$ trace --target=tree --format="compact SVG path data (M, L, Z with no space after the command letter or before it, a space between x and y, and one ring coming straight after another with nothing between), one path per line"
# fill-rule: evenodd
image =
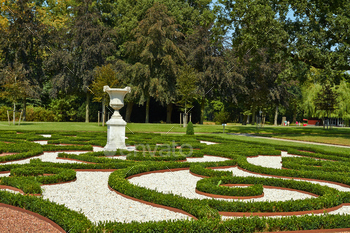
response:
M199 95L195 92L199 81L197 77L195 69L188 65L184 65L182 70L177 78L177 84L176 82L177 90L177 96L179 97L178 104L182 107L180 108L184 111L183 122L183 127L186 127L188 119L188 109L193 107L192 102L193 104L194 98Z
M23 69L23 82L27 86L31 86L30 90L37 92L34 94L26 95L22 95L23 109L23 121L26 117L26 112L27 96L38 98L40 95L40 84L44 82L45 76L43 66L45 44L47 44L47 27L39 21L35 5L31 1L27 0L12 1L12 0L0 4L2 10L0 23L6 26L4 27L0 27L0 51L4 59L3 63L9 69L18 70Z
M344 80L340 82L340 84L337 89L338 97L338 106L335 110L333 114L334 114L338 117L342 118L343 120L347 121L347 125L348 125L350 118L350 85Z
M85 122L89 122L89 115L90 93L87 89L93 80L95 67L103 65L109 56L113 55L115 48L114 39L116 36L113 30L104 26L101 22L101 14L91 0L84 0L81 4L73 8L75 15L72 25L66 29L61 30L62 39L66 41L62 46L57 48L46 64L47 67L51 68L52 81L53 87L52 92L55 97L61 89L68 93L81 93L86 95L86 111Z
M279 76L283 70L283 64L271 61L270 57L266 49L259 49L259 56L253 56L249 53L244 56L242 60L233 57L233 64L229 74L236 78L236 80L242 80L244 85L237 91L238 102L244 103L245 110L251 110L252 118L251 124L255 124L255 117L257 110L264 108L273 103L278 103L288 96L286 89L286 84L284 80L280 80Z
M24 68L22 64L15 62L12 66L8 66L1 70L0 71L0 84L2 89L3 89L0 93L0 98L6 99L13 104L13 123L15 123L15 119L16 103L17 103L25 98L31 97L35 97L37 92L36 87L32 85L26 77L27 72Z
M215 5L215 10L218 14L219 24L223 30L229 29L233 30L233 46L237 48L239 57L242 58L245 54L249 52L254 56L258 56L258 50L262 48L267 48L271 58L275 60L290 60L294 63L302 62L310 66L327 70L331 73L334 71L350 70L349 60L350 56L350 50L348 49L350 42L350 37L343 33L350 30L350 18L347 11L350 7L350 2L345 0L333 1L327 3L314 0L304 1L283 1L261 0L255 1L251 0L245 1L241 1L219 0ZM295 19L288 19L287 15L291 11L294 15Z
M94 101L98 102L102 102L102 123L104 127L106 110L105 108L107 102L108 105L109 101L109 95L105 92L103 91L103 87L107 85L110 87L116 87L119 83L117 77L117 72L113 69L111 64L107 64L109 65L104 65L100 67L96 67L94 71L94 81L90 85L90 89L93 95L94 95L93 100Z
M225 64L222 45L222 38L214 39L213 26L211 23L206 26L199 26L195 27L194 32L186 37L181 47L185 54L187 62L195 69L198 74L198 78L199 80L196 92L200 95L199 101L201 105L201 111L200 124L203 124L204 110L206 99L215 95L214 93L224 98L223 90L227 87L230 82L225 82L225 71Z
M326 112L327 116L327 121L329 116L337 107L338 101L337 96L338 98L338 93L334 92L330 83L326 83L328 84L323 85L321 90L317 95L315 102L315 106L320 110L322 110ZM328 128L328 123L327 125L327 130ZM324 126L325 128L325 123Z
M126 42L125 46L129 64L131 64L130 71L132 73L130 83L138 89L142 91L140 101L146 103L146 113L145 122L149 123L149 106L151 97L164 104L170 105L175 99L176 81L176 77L178 70L178 65L184 61L184 55L176 43L176 41L184 35L178 31L179 25L175 24L175 19L169 15L168 11L166 6L157 2L149 9L148 9L144 18L132 32L135 40Z

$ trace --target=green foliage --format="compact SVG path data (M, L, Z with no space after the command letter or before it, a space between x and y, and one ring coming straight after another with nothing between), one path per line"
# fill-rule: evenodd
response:
M196 70L190 66L186 64L185 64L181 70L179 75L177 76L176 85L177 90L177 94L179 98L178 103L181 107L182 111L186 112L187 114L187 109L191 108L193 106L192 103L193 102L195 97L199 95L196 92L197 87L198 83L198 78L196 72Z
M96 67L94 71L94 80L90 86L92 93L94 96L93 100L97 102L101 102L104 101L105 103L109 103L109 95L105 92L104 91L104 86L108 85L109 87L113 88L117 87L118 83L117 74L115 70L113 68L111 64L107 64L109 65L104 65L100 67Z
M192 122L189 122L186 129L186 135L194 135L194 127Z
M27 106L26 113L26 121L34 121L51 122L55 120L56 117L56 121L58 119L52 110L49 110L42 107Z
M18 206L38 213L51 219L68 231L67 226L77 226L77 232L82 232L86 230L99 232L104 231L120 231L124 232L143 231L150 231L161 228L166 229L170 232L181 232L185 229L202 231L205 227L211 232L225 232L227 228L238 229L245 223L245 232L286 230L319 229L341 227L348 227L348 216L335 215L291 217L285 218L242 218L226 221L220 221L218 211L239 212L282 212L312 210L318 210L337 206L350 201L350 194L329 187L291 179L286 179L232 176L232 172L210 169L214 167L237 166L249 171L271 175L304 178L318 179L350 185L349 172L350 157L348 151L327 149L322 149L318 146L304 145L300 146L244 140L240 137L227 139L217 136L208 135L196 136L187 136L135 133L127 136L135 145L148 144L150 150L144 156L142 151L133 153L127 155L129 159L134 159L138 161L112 159L104 156L104 152L88 152L80 155L65 153L59 153L58 157L76 159L81 161L92 162L97 164L71 163L66 164L43 162L38 159L32 159L29 164L7 164L0 166L0 171L10 171L10 177L0 177L0 183L22 189L26 193L41 193L41 184L49 184L74 180L76 172L72 169L118 169L110 175L108 182L111 187L120 193L142 200L183 210L197 217L198 221L151 222L145 223L126 223L108 222L93 226L86 218L79 213L69 210L62 206L39 198L19 195L0 191L0 202ZM262 194L262 185L274 186L301 190L319 195L319 197L300 200L255 202L228 201L211 199L189 199L178 195L166 194L131 184L126 178L144 172L173 169L176 168L189 169L193 173L208 177L197 182L197 189L204 192L222 195L249 196ZM47 139L50 143L61 142L70 139L75 143L92 142L101 140L105 133L79 132L49 132L41 131L18 134L14 131L4 131L0 136L0 141L5 139L13 143L0 143L0 153L4 151L31 152L37 149L45 150L48 146L23 141L39 140L43 138L40 133L48 133L53 136ZM150 156L159 154L166 148L181 145L186 143L201 150L193 150L194 156L213 155L226 157L231 159L221 162L192 163L171 161L166 156L166 161L157 161L157 156ZM283 165L291 169L275 169L257 166L247 162L246 156L267 155L280 154L280 149L295 154L307 156L310 158L282 158ZM223 186L229 184L253 184L247 188L234 188ZM199 140L212 141L219 143L214 145L207 145L198 142ZM127 154L125 150L118 150L116 156ZM50 215L56 214L56 210L60 211L59 218ZM312 158L321 158L330 160L316 160ZM181 149L175 149L176 156ZM64 150L76 148L68 146ZM187 147L183 152L189 152ZM53 174L47 177L43 174ZM162 146L155 145L162 142ZM62 147L54 145L48 145L54 147ZM149 159L154 161L140 161ZM75 221L70 220L74 217Z
M328 83L324 85L323 85L321 90L317 95L315 102L315 104L318 109L326 111L327 117L336 109L336 106L338 103L337 99L338 95L332 88L330 84Z
M221 111L217 113L216 112L214 118L215 124L219 124L228 123L230 120L230 115L229 113L224 111Z
M59 122L66 121L72 121L76 119L78 105L76 104L77 96L71 95L69 95L62 98L53 99L51 103L50 104L50 108L54 114L54 120Z

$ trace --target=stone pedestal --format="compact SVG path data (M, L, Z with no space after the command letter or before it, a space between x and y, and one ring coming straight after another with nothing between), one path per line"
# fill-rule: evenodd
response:
M111 88L104 86L104 91L108 93L110 97L110 106L115 110L114 113L109 121L107 121L107 143L105 147L104 146L104 151L115 151L118 149L126 149L125 140L125 130L126 122L122 118L118 110L124 106L124 96L131 91L130 86L123 89Z

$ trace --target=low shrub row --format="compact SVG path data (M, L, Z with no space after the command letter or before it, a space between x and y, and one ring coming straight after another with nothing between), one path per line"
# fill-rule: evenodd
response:
M228 196L255 196L262 195L263 193L263 186L260 184L255 184L251 186L245 187L234 187L220 186L220 184L250 184L245 182L245 179L240 179L237 177L229 177L225 176L227 177L218 177L206 178L198 181L196 185L196 189L199 191L211 194L214 194Z
M94 226L91 222L84 214L71 210L63 205L58 204L41 198L25 195L15 194L0 190L0 202L6 204L19 207L39 214L53 221L61 227L67 232L74 233L87 232Z
M4 185L10 186L21 189L24 193L31 194L41 194L42 192L40 185L45 184L50 184L64 182L74 180L76 177L76 173L74 170L61 168L47 167L35 167L27 166L24 168L17 168L11 169L10 177L1 177L1 184ZM51 174L53 175L43 176L45 174Z
M43 149L42 149L41 145L32 143L24 142L18 142L14 143L0 143L0 154L3 153L17 153L3 156L0 156L0 162L4 162L23 159L39 155L43 153Z
M185 156L178 154L174 154L174 156L171 152L169 156L163 156L165 155L159 156L153 156L147 155L149 156L137 155L131 154L126 157L128 160L143 161L179 161L186 160L186 156Z
M46 151L92 151L93 149L94 148L90 145L76 146L78 145L72 146L67 146L49 145L42 145L43 150Z

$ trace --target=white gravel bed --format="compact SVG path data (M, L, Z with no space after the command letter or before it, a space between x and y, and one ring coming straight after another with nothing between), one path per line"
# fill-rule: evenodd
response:
M5 191L16 194L20 194L20 192L19 191L15 191L10 189L0 189L1 191Z
M197 181L201 180L202 178L190 174L188 170L179 171L159 173L155 173L147 174L142 176L129 179L132 184L144 187L164 193L171 193L179 195L187 198L196 199L211 199L211 197L204 196L196 193L195 189ZM293 199L293 200L309 198L314 198L313 196L295 191L284 190L276 189L264 188L264 197L258 198L247 199L239 200L244 202L255 201L284 201ZM235 199L230 199L214 198L218 200L233 201Z
M126 160L126 156L127 158L126 154L125 156L106 156L105 158L115 159Z
M266 175L261 175L255 174L245 171L243 171L239 169L236 167L230 167L232 168L215 169L213 170L228 171L232 171L234 176L241 176L246 177L250 176L257 177L274 178L273 177ZM295 178L292 179L297 180L304 181L316 184L318 184L329 187L334 188L340 191L346 191L350 192L350 188L348 188L338 185L325 182L317 181L311 181ZM289 179L287 178L281 178L284 179Z
M271 168L280 169L282 168L282 165L281 160L282 162L281 156L262 156L258 155L260 156L249 158L247 158L247 162L259 166Z
M209 145L217 144L219 143L207 141L200 141L200 143L206 143L204 144Z
M282 169L282 157L303 157L301 156L289 154L287 152L283 151L281 151L281 156L269 156L263 155L265 156L259 155L256 157L247 158L247 162L248 162L255 165L265 167L278 169ZM317 159L316 157L315 159Z
M81 163L83 162L67 160L63 159L57 159L58 153L62 153L60 152L44 152L43 155L33 157L22 160L15 161L11 161L3 163L4 164L25 164L30 163L30 160L33 159L38 159L38 158L44 162L63 163ZM66 153L75 154L80 154L88 152L86 151L77 151L75 152L68 152Z
M102 147L93 146L93 152L97 152L102 151L105 149Z
M48 141L34 141L32 142L37 143L43 145L47 145L48 143Z
M46 185L42 186L43 190L43 198L64 205L69 208L76 211L80 211L89 218L92 222L97 223L100 221L106 221L129 222L136 221L140 222L155 221L170 220L191 219L189 216L161 208L155 207L125 198L108 189L108 179L111 172L77 172L77 181L68 183L56 185Z
M212 156L204 155L203 157L195 158L186 158L186 161L189 162L217 162L229 160L228 158L219 157L217 156Z
M0 173L0 177L8 177L10 175L10 171L9 173Z
M40 135L46 138L51 138L51 135L49 134L42 134Z

